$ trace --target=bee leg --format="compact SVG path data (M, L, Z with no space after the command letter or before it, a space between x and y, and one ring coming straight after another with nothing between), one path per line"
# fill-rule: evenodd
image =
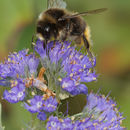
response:
M43 49L45 50L47 47L47 40L44 40L43 43Z
M53 48L55 48L56 44L57 41L55 39L53 42Z
M34 46L36 45L34 40L35 36L33 34L32 39L31 47L33 51L34 54L35 50Z
M92 63L93 66L93 56L89 48L89 46L90 48L89 43L86 37L85 36L84 34L83 37L84 45L87 50L87 52L89 56Z
M43 43L43 48L46 52L46 54L49 58L49 50L47 46L48 40L44 40Z

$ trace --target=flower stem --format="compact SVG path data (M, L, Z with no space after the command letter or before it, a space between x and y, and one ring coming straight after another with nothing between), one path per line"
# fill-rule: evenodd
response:
M2 111L1 104L0 105L0 130L4 130L4 127L2 127L2 123L1 116Z

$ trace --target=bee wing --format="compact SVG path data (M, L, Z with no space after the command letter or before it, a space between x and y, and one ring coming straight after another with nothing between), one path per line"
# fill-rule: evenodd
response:
M67 4L66 6L66 2L63 1L65 0L47 0L47 3L48 9L51 8L66 8Z
M62 20L70 18L74 18L80 16L85 16L89 15L96 14L103 12L107 10L107 8L99 8L101 9L97 9L84 12L80 13L73 14L68 16L67 15L59 19L60 20Z

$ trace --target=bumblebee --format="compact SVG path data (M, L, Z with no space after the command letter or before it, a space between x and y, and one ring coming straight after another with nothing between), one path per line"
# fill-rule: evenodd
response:
M44 43L43 47L46 48L46 44L51 40L58 40L62 41L69 40L74 41L75 44L80 46L84 45L87 50L87 51L92 58L92 55L89 50L90 46L90 34L89 27L85 21L81 16L98 13L102 12L106 10L106 8L98 9L81 13L73 13L63 8L57 6L52 4L59 3L61 7L61 5L62 5L59 0L50 0L47 2L51 2L49 4L49 8L45 11L41 13L39 17L37 22L36 35L38 38L44 41ZM64 6L63 0L61 0Z

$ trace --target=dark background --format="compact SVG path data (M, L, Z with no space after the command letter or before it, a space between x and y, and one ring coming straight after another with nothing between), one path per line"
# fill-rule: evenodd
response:
M130 129L130 122L129 124L130 118L130 0L85 0L66 0L67 4L67 8L72 11L81 12L98 8L107 7L108 11L101 14L93 15L85 17L84 18L90 26L93 43L92 51L93 51L97 58L97 64L96 71L99 75L98 80L99 81L87 84L89 91L93 89L94 92L97 92L101 87L101 93L107 95L111 91L110 95L117 103L120 110L126 118L123 122L123 125ZM30 48L32 36L35 33L36 19L39 13L47 8L45 0L0 0L0 60L3 60L10 52L17 51L24 48ZM12 105L2 100L1 100L3 108L2 118L3 124L7 128L4 130L18 130L23 127L24 127L27 121L30 120L30 114L24 108L19 105L21 104L16 104ZM2 88L1 91L2 94Z

